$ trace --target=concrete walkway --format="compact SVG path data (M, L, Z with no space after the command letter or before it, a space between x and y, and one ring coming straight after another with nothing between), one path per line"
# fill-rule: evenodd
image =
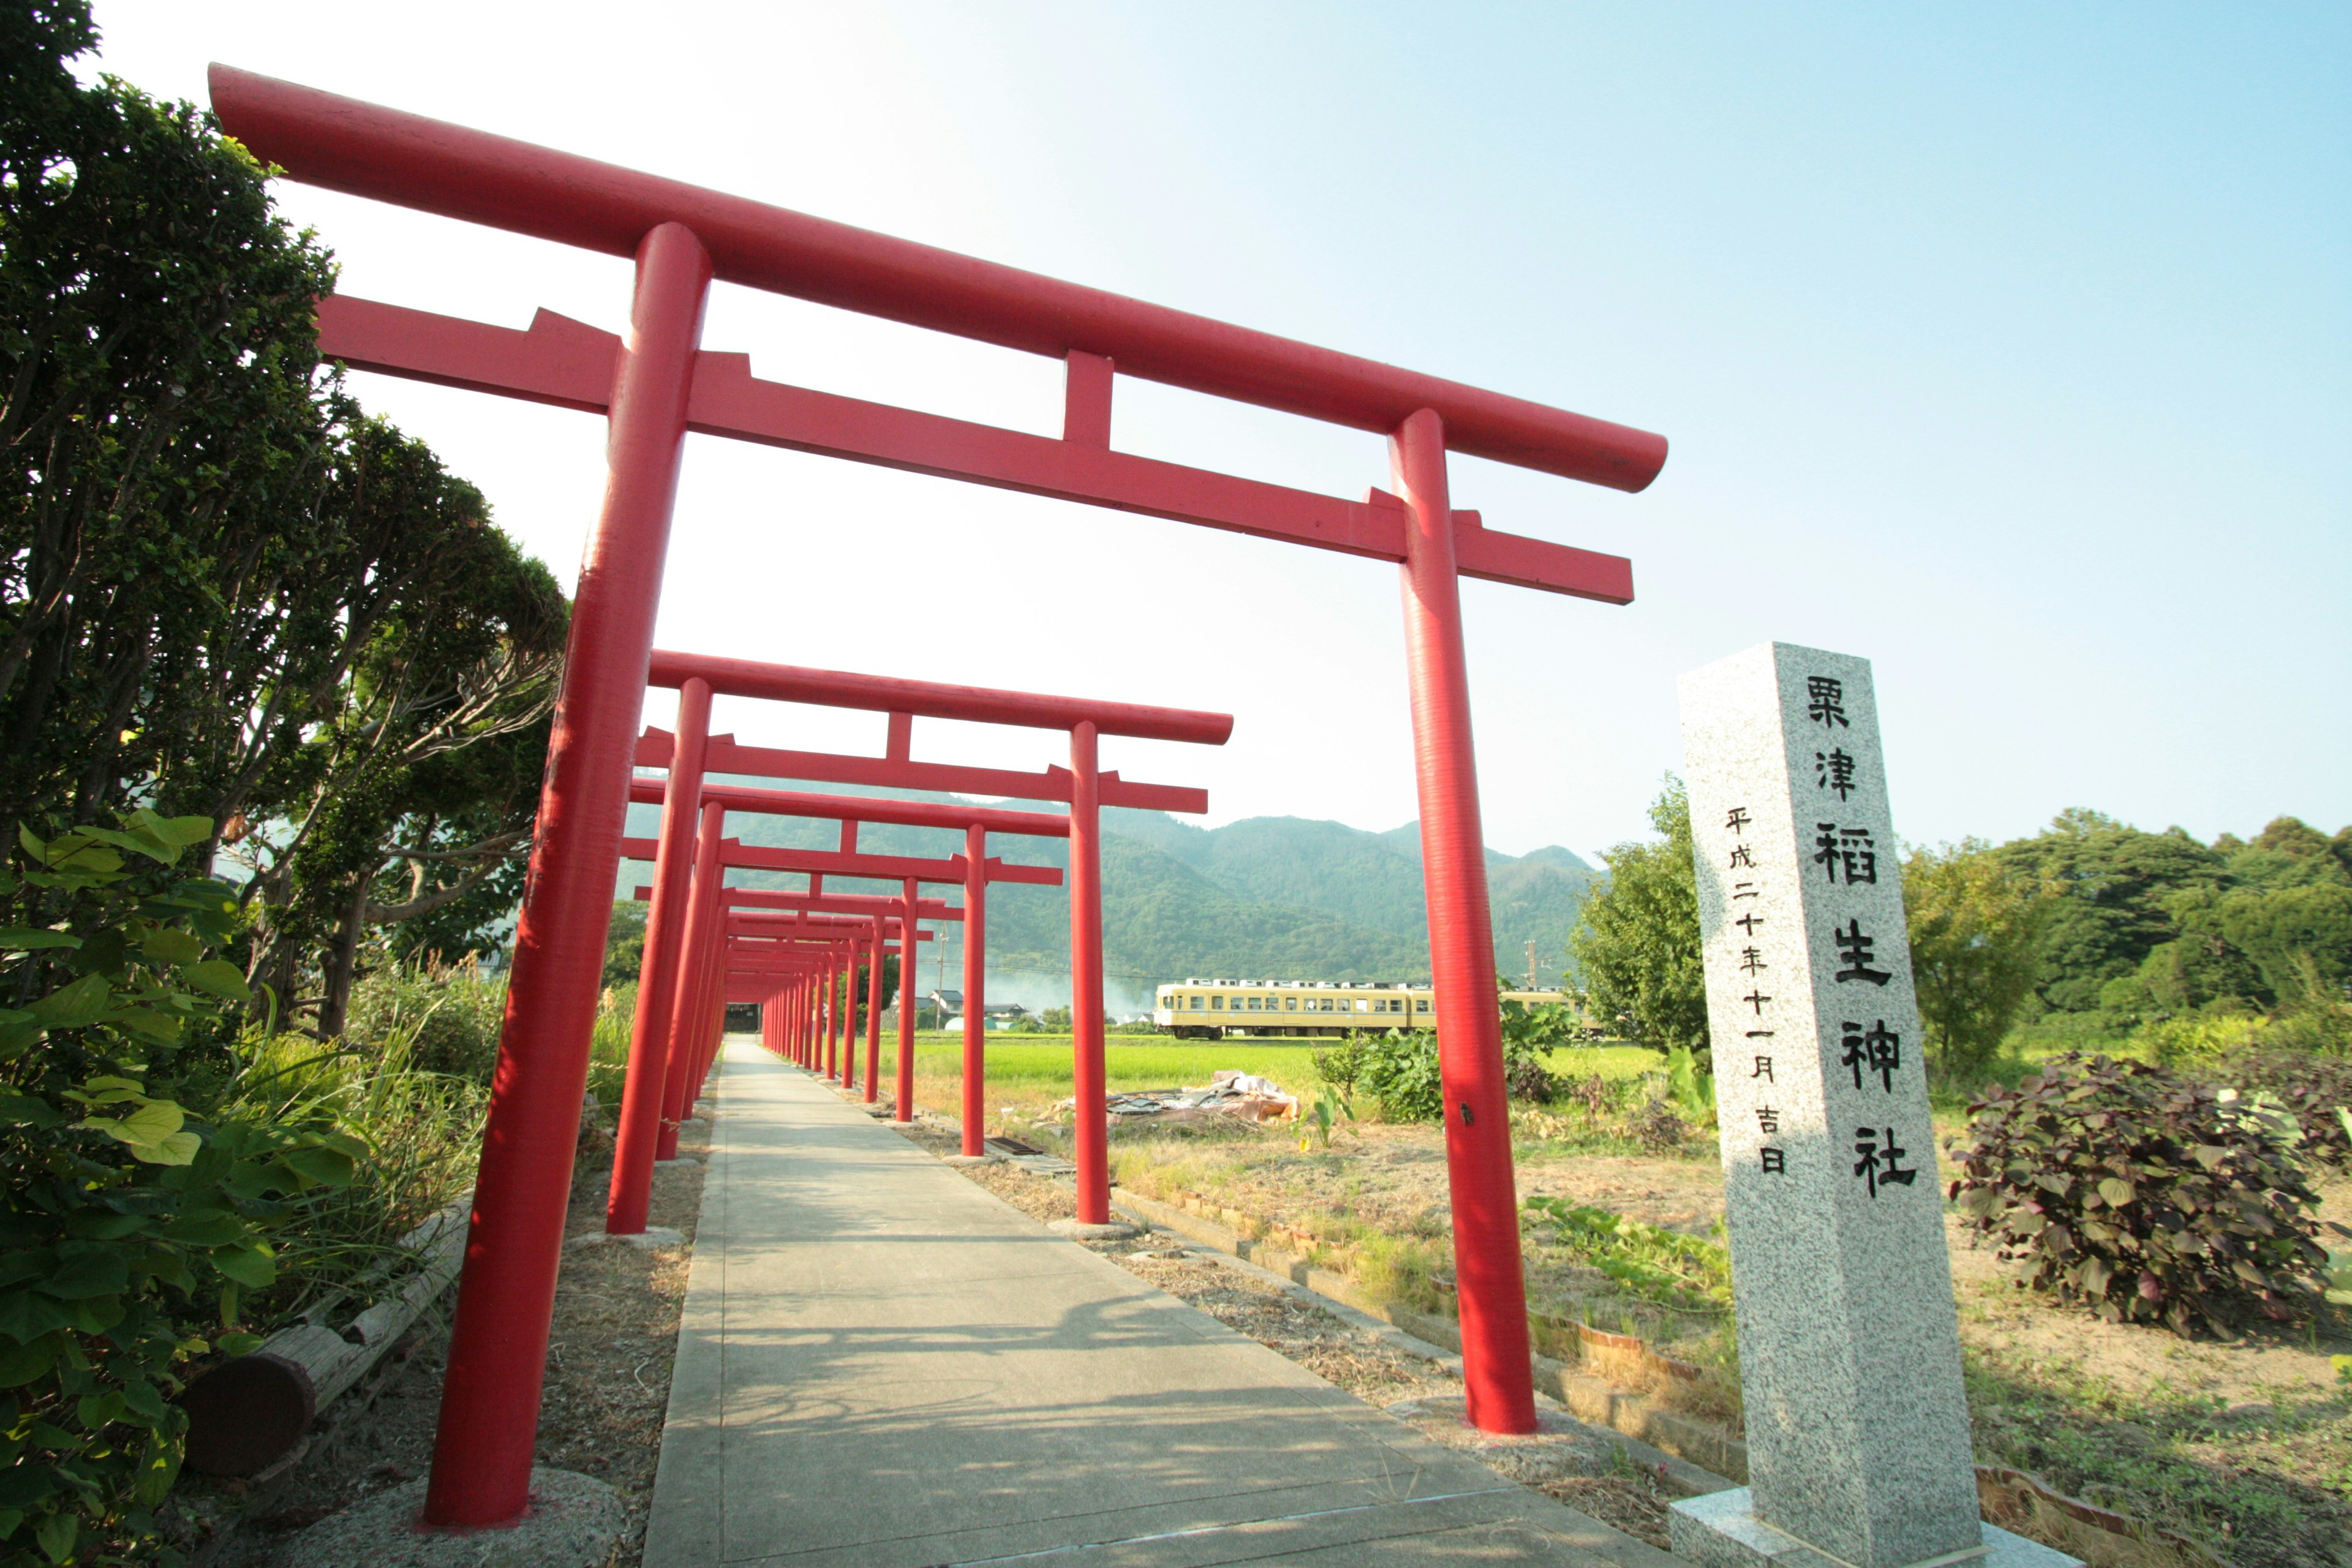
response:
M644 1561L646 1568L715 1568L719 1563L894 1568L1035 1560L1064 1568L1189 1568L1278 1558L1331 1568L1444 1563L1670 1568L1676 1560L1501 1479L1024 1215L741 1036L729 1044Z

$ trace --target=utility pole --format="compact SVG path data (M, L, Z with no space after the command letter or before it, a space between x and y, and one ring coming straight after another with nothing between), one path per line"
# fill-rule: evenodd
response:
M1527 988L1531 991L1537 989L1538 972L1537 954L1537 942L1533 940L1528 940L1526 943L1528 968L1528 976Z

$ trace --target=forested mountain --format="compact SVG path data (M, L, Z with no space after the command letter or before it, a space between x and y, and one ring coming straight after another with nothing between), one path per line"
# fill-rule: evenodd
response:
M1207 830L1161 813L1118 809L1104 813L1105 964L1114 988L1113 1007L1139 1008L1150 985L1190 974L1338 979L1423 978L1429 973L1418 830L1412 824L1381 835L1327 821L1255 817ZM1542 983L1558 984L1567 934L1595 870L1566 848L1549 847L1518 858L1488 852L1498 965L1516 983L1525 982L1528 941L1536 942ZM1042 995L1067 984L1067 904L1064 889L998 885L990 894L991 970L1033 976ZM835 825L808 819L735 816L728 830L748 843L831 848L839 841ZM961 836L945 830L867 826L860 829L859 847L875 852L946 857L961 851ZM1009 860L1067 868L1065 841L995 837L990 852ZM624 867L622 896L649 879L649 869L635 863ZM737 873L747 885L798 885L797 877ZM631 833L651 836L656 813L633 807ZM1013 808L1060 809L1038 803L1002 802ZM959 961L950 945L948 971Z

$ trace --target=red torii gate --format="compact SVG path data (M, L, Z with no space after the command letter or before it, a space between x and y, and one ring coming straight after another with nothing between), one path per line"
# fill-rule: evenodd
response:
M870 895L814 895L730 887L720 889L721 901L731 908L747 910L813 908L856 913L871 905L873 910L892 912L902 931L913 932L912 941L902 940L899 1042L899 1078L910 1081L913 1034L912 989L916 958L914 943L933 939L930 932L920 930L920 921L962 921L961 908L914 896L915 882L908 880L900 898L891 899ZM879 1033L878 993L869 990L866 1102L877 1101ZM898 1123L906 1125L909 1115L911 1083L905 1082L898 1096ZM650 897L651 888L638 888L635 895L641 900Z
M297 180L636 260L629 342L543 313L527 333L337 296L320 302L321 355L374 370L608 415L608 484L578 584L451 1347L425 1517L435 1526L509 1524L524 1514L563 1213L635 729L684 437L688 428L1202 524L1401 563L1469 1419L1490 1431L1529 1431L1535 1421L1513 1181L1457 581L1461 574L1620 604L1633 596L1624 560L1489 531L1449 501L1448 449L1624 490L1643 489L1664 464L1663 437L568 154L215 65L211 101L226 132ZM1067 369L1064 437L1055 440L752 379L746 358L699 350L705 302L714 278L1063 360ZM1109 450L1111 388L1118 372L1388 436L1395 491L1350 501Z
M866 970L866 1060L864 1100L869 1104L877 1103L879 1016L882 1005L882 975L889 940L898 938L904 952L921 942L932 940L931 935L895 916L875 916L863 922L870 940L870 951L863 956L862 966ZM761 942L803 928L788 921L730 913L725 924L730 961L761 952ZM845 1088L856 1088L860 1080L856 1069L854 1040L844 1059L840 1080ZM852 1022L856 1019L853 984Z
M833 1026L825 1030L825 1076L852 1089L856 1084L856 973L862 958L868 976L865 1000L868 1010L868 1051L866 1055L869 1100L873 1100L873 1073L875 1069L875 1013L882 988L882 947L888 937L907 933L899 922L881 917L845 922L838 917L799 917L795 914L773 914L770 917L727 921L727 963L731 973L809 946L824 956L825 1006L833 1006L833 980L836 965L847 984L842 989L845 1005L829 1021L840 1030L840 1073L833 1069ZM857 932L845 938L841 924L855 924ZM700 1059L707 1075L715 1048ZM928 941L920 932L907 941Z
M653 1163L675 1153L677 1131L701 1080L691 1076L692 1055L673 1043L696 1033L697 1001L680 979L687 952L707 955L719 882L715 852L725 809L761 812L783 807L789 815L842 816L843 797L794 795L705 784L713 761L707 721L713 694L758 695L755 677L772 671L814 678L787 687L794 692L827 682L863 694L908 684L665 653L656 683L676 685L681 690L677 736L639 742L638 764L667 768L675 791L661 780L632 779L630 799L665 807L652 858L656 864L628 1074L625 1085L607 1207L607 1232L628 1235L644 1230ZM882 802L868 819L951 826L922 815L890 816L902 803ZM721 757L735 762L732 736L715 737ZM911 729L909 715L893 721L894 736ZM689 903L690 886L707 889Z
M649 730L638 747L639 767L668 767L681 792L710 772L1068 802L1066 819L931 803L886 802L859 809L859 820L965 827L967 863L980 864L987 830L1066 836L1071 841L1070 934L1075 1092L1082 1108L1104 1100L1099 813L1105 805L1204 813L1207 795L1199 789L1135 783L1097 764L1100 734L1222 745L1231 733L1231 715L1081 698L1010 691L656 650L649 659L649 682L681 689L677 736ZM879 758L748 747L706 731L713 694L882 712L887 716L885 755ZM1067 731L1071 765L1033 773L915 761L911 729L917 717ZM1075 1128L1079 1221L1108 1223L1108 1124L1086 1113ZM962 1152L981 1155L985 1061L975 1030L966 1028L963 1056ZM968 1016L984 1001L984 919L967 920L963 973ZM911 1117L912 1029L902 1008L898 1120ZM976 917L984 911L984 882L965 887L966 906ZM794 814L841 816L838 806L813 804ZM647 963L655 962L656 919L648 917ZM836 797L798 795L803 803L833 802ZM671 833L672 808L665 803L665 835ZM654 915L661 909L659 871Z
M836 848L772 848L734 839L719 839L710 868L714 909L728 893L747 893L756 889L723 889L714 883L725 869L767 869L771 872L803 872L814 882L829 877L873 877L877 879L898 879L909 887L927 881L950 881L969 893L992 881L1024 881L1034 886L1061 886L1061 872L1048 865L1014 865L990 856L975 860L967 853L940 861L916 856L876 856ZM711 933L698 933L689 926L690 952L686 962L718 952ZM652 858L653 839L620 839L625 859ZM688 1095L702 1083L690 1062L681 1068L675 1055L669 1071L677 1074ZM968 931L983 924L986 907L976 902L969 918L960 910L956 916L967 921L967 947L972 943ZM656 1055L651 1069L662 1068ZM630 1063L635 1063L635 1051L630 1051ZM675 1139L675 1122L667 1128Z
M970 852L971 837L992 831L1061 836L1067 830L1062 819L1037 815L942 807L944 813L1008 819L1027 818L1046 826L1022 828L1006 820L986 828L967 829L967 854L939 859L834 850L805 850L747 845L737 839L720 840L714 867L806 873L814 884L826 875L900 880L909 889L924 882L949 883L963 888L969 900L975 890L993 882L1052 886L1062 883L1062 873L1055 868L1014 864L992 857L975 859ZM971 931L984 931L984 902L974 898L967 909L955 909L953 918L967 921L967 963L974 949ZM653 841L624 839L627 858L641 858ZM722 888L714 890L720 900L759 890ZM895 901L903 909L909 902L925 903L909 891ZM911 1037L902 1022L902 1052L911 1049Z
M850 984L846 994L847 1016L844 1023L841 1071L835 1075L845 1089L857 1086L855 1061L855 974L861 963L867 972L867 1068L866 1099L869 1103L877 1100L873 1084L877 1068L880 976L886 943L894 935L909 944L931 939L929 934L908 927L897 916L875 915L860 919L772 912L728 918L725 929L729 971L778 952L785 942L821 940L829 930L834 939L832 951L848 953ZM866 942L866 949L861 952L844 926L855 926L854 938Z

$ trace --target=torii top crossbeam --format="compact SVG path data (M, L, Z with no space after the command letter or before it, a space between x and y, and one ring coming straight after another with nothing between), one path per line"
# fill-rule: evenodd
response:
M1218 745L1231 739L1233 715L1082 698L1011 691L655 649L651 657L646 683L658 687L677 687L692 678L705 681L714 694L999 725L1065 731L1090 722L1099 734Z
M1450 449L1623 490L1643 489L1664 467L1668 445L1661 436L649 174L215 64L209 71L211 102L225 129L259 156L309 184L619 257L634 256L647 232L672 221L695 231L719 279L1058 359L1075 351L1115 360L1119 373L1385 435L1423 407L1444 418Z
M1045 814L873 798L843 796L706 783L701 786L700 800L718 803L731 811L961 830L977 825L989 831L1036 837L1069 837L1068 819ZM661 779L637 778L631 783L631 801L635 804L664 805L667 787Z

